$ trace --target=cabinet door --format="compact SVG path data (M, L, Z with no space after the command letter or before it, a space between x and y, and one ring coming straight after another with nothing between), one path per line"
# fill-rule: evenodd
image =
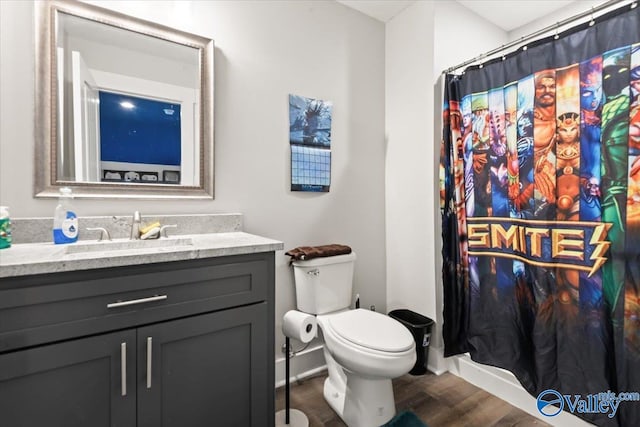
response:
M136 419L135 370L136 332L131 330L58 343L0 355L0 424L15 427L66 427L135 426Z
M267 354L268 344L266 333L268 320L266 302L158 324L138 329L138 417L139 426L157 427L236 426L240 427L273 425L274 413L269 413L269 399L273 397L273 390L268 390L268 364L273 359Z

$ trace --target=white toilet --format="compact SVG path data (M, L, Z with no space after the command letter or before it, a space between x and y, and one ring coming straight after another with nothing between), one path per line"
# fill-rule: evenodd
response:
M350 254L293 262L296 291L297 309L303 312L317 315L317 321L324 343L324 352L329 375L324 384L324 398L349 427L366 427L379 426L391 420L395 414L395 405L391 380L408 372L413 366L416 359L415 342L409 330L399 322L383 314L363 309L351 309L353 268L356 255Z

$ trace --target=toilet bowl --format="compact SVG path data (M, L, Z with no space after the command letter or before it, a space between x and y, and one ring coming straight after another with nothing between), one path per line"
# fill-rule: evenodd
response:
M413 366L416 360L415 343L410 331L397 320L380 313L362 309L351 309L353 269L355 254L351 254L296 261L292 263L294 269L297 309L303 312L316 315L319 328L319 335L324 341L324 354L329 374L324 384L324 396L327 402L349 427L374 427L387 423L395 414L395 404L391 379L407 373Z
M415 342L409 331L401 324L388 316L372 311L361 309L356 309L333 314L316 316L327 346L334 359L343 367L351 371L375 378L395 378L408 372L415 362Z
M395 405L391 380L408 372L414 364L416 357L414 340L410 333L402 324L391 318L382 314L362 309L356 309L316 316L324 342L324 351L329 373L324 385L324 397L330 405L350 427L367 427L383 425L395 416Z

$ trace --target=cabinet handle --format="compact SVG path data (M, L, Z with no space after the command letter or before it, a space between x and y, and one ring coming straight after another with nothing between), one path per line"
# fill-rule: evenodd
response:
M124 343L121 343L121 396L126 396L127 392L127 387L126 383L127 377L126 354L126 343L122 342Z
M151 389L152 373L152 337L147 337L147 380L146 385L147 389Z
M157 301L163 300L167 299L167 295L156 295L156 296L138 299L124 301L120 301L112 303L107 304L107 308L114 308L132 305L140 304Z

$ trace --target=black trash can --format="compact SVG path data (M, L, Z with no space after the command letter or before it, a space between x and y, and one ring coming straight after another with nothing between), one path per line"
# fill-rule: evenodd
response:
M395 319L407 327L410 331L414 338L416 346L416 361L414 367L408 372L413 375L421 375L425 374L427 370L428 354L428 350L430 342L431 329L434 322L432 319L407 309L398 309L389 312L389 316Z

